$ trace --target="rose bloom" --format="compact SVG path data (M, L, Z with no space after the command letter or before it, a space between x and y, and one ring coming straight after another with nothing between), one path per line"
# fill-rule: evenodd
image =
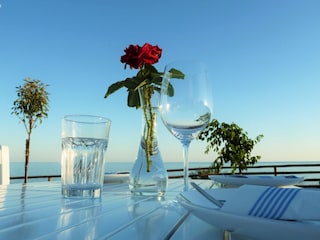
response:
M159 58L160 58L162 53L162 49L157 46L152 46L151 44L147 43L145 44L144 44L140 50L140 52L139 59L143 59L144 63L147 64L153 64L158 62Z
M141 47L137 45L129 45L129 47L125 49L125 55L121 56L121 62L124 63L125 63L125 69L127 64L129 65L131 69L133 68L137 69L141 66L142 62L138 58L140 51Z
M157 63L162 53L162 49L157 46L153 46L149 43L145 43L141 48L139 45L129 45L129 47L125 49L125 55L121 56L121 62L126 64L125 65L125 69L127 64L128 65L129 65L131 69L133 68L137 69L141 67L144 64L152 64Z

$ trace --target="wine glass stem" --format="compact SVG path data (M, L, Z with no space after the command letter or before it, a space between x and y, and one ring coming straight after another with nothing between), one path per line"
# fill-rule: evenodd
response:
M188 170L189 172L188 159L188 153L190 142L191 141L183 141L182 143L183 149L183 153L184 169L184 191L188 191L189 187L188 183L189 175Z

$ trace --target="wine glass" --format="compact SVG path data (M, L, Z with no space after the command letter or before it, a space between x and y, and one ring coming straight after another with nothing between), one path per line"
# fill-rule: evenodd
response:
M166 65L164 72L161 90L161 94L159 111L162 121L171 134L179 140L182 144L183 149L184 171L184 191L188 191L188 151L191 141L196 138L201 131L207 126L211 118L211 90L208 85L207 74L204 63L190 61L177 61L170 64Z

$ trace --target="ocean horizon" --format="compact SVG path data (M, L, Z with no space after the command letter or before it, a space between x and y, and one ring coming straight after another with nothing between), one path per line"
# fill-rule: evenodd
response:
M28 172L28 176L37 176L60 175L61 173L61 167L60 162L29 162ZM133 166L133 162L107 162L105 165L105 172L130 171L132 166ZM261 161L254 166L265 165L270 165L293 164L303 164L320 163L320 161ZM24 176L24 162L10 162L10 177ZM179 169L183 168L183 161L179 162L164 162L165 168L168 169ZM205 167L209 167L212 162L189 162L189 168ZM11 183L18 183L23 181L21 178L16 180L11 180ZM36 181L47 181L42 179L29 179L29 182ZM293 167L288 171L298 171L300 167ZM54 179L52 180L56 181L61 179L60 178ZM317 169L312 170L320 170L320 167L317 167ZM320 177L318 175L314 177Z

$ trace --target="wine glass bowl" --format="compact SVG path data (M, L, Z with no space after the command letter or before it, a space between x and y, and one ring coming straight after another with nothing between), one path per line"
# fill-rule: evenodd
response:
M171 134L181 142L183 147L184 169L184 181L185 183L184 190L188 190L188 149L191 141L196 138L201 131L207 126L211 118L211 94L204 65L198 62L190 61L178 61L167 65L165 68L161 90L160 107L160 114L162 121Z
M203 115L199 116L196 114L183 114L183 108L174 109L176 107L171 108L169 105L166 110L163 110L161 116L162 116L162 120L164 124L167 128L175 137L181 141L191 141L196 138L200 131L204 129L207 125L210 119L210 112L205 109L201 111L207 111ZM190 108L186 109L185 108L185 112L190 112Z

